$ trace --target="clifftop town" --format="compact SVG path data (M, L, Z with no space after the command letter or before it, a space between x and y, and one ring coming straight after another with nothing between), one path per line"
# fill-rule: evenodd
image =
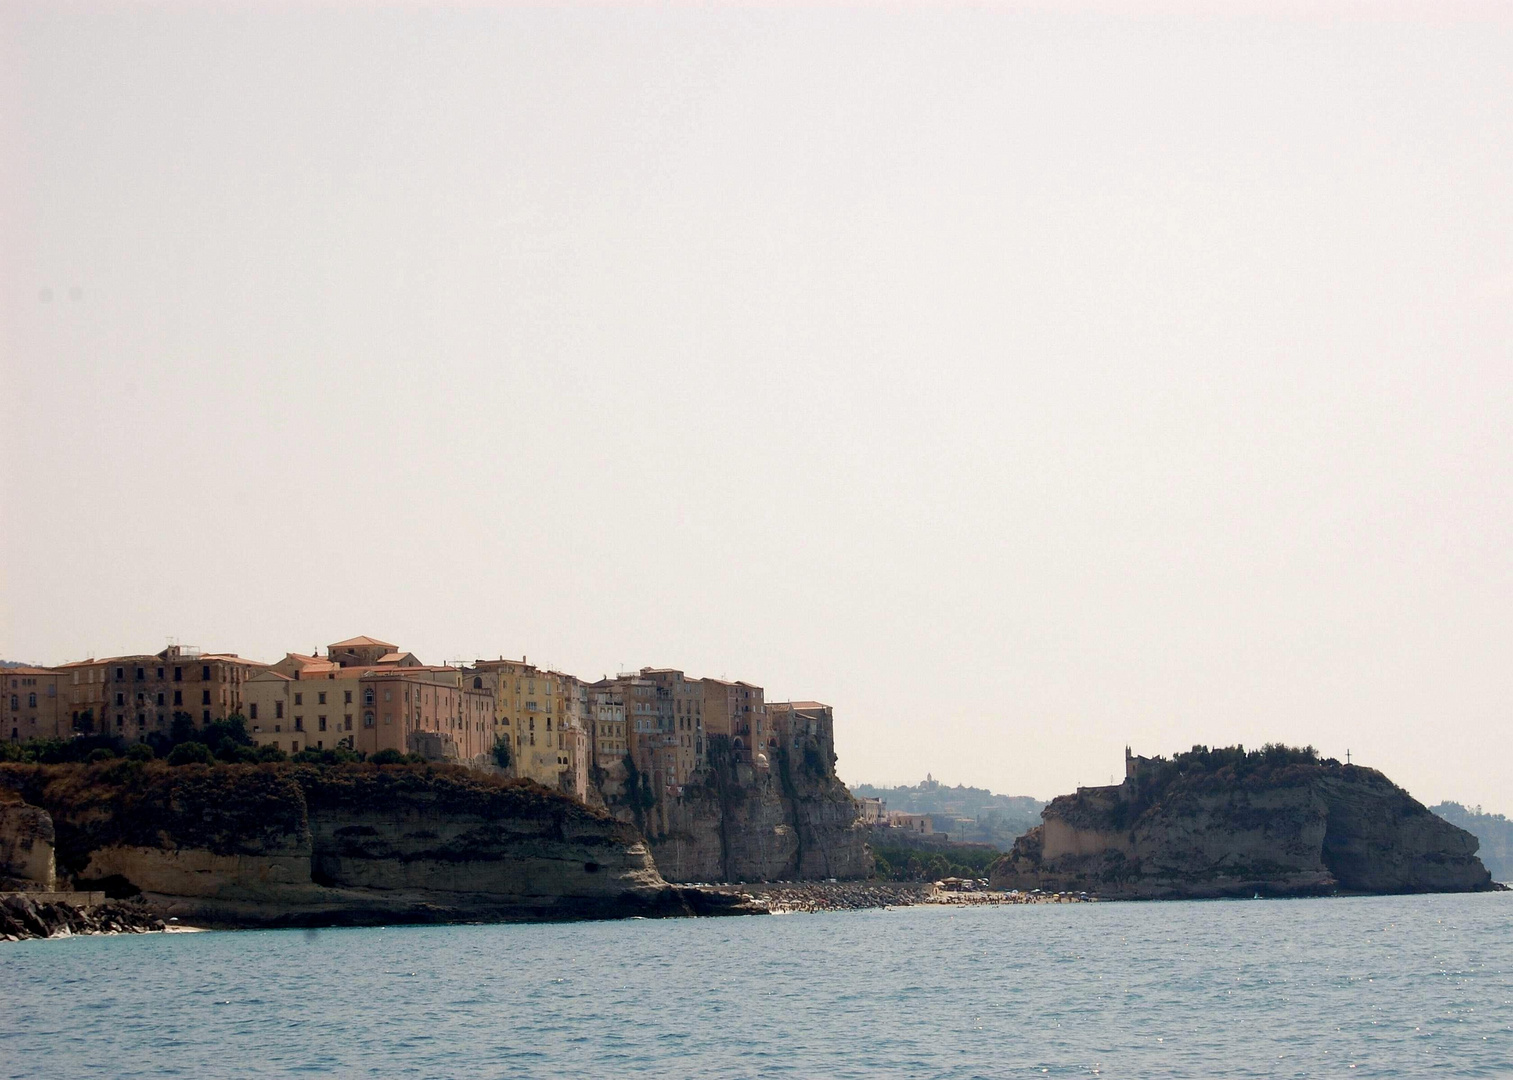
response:
M648 667L592 682L515 659L480 659L469 665L431 665L391 642L360 635L269 663L174 645L156 653L82 660L54 667L17 666L4 669L4 735L12 742L103 737L165 755L176 746L200 739L222 760L354 759L444 763L541 784L642 830L669 880L755 880L811 876L862 877L870 870L855 803L836 776L831 707L814 701L768 703L760 685L687 676L678 669ZM256 755L224 741L249 740Z

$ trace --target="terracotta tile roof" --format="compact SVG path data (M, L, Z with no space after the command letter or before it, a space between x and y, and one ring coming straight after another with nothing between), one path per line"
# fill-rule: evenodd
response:
M797 701L795 702L784 703L796 710L823 710L831 708L828 705L814 701Z
M328 647L332 649L354 647L383 647L390 650L397 649L396 645L367 636L359 636L332 644Z
M54 669L27 665L0 668L0 676L19 674L31 675L48 674L55 675L60 673Z

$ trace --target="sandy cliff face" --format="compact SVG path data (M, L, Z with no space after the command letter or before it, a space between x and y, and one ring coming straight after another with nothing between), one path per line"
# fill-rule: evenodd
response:
M1325 894L1339 891L1381 893L1476 890L1490 887L1490 877L1475 856L1476 838L1438 818L1375 770L1317 763L1265 771L1240 778L1209 777L1172 782L1155 795L1141 793L1137 779L1115 788L1087 789L1054 800L1043 813L1043 825L1021 839L993 871L994 885L1003 888L1070 890L1134 898Z
M55 882L54 830L50 816L40 809L15 800L0 802L0 890L52 890Z
M665 878L674 881L761 881L867 877L873 867L855 799L819 756L793 761L780 750L770 769L760 770L733 761L724 740L714 738L703 782L686 787L682 798L665 807L665 827L658 829L655 817L648 825L654 857Z
M103 766L7 767L0 770L0 784L20 793L55 824L59 865L78 883L122 895L139 894L158 912L188 920L241 925L282 925L717 913L711 900L671 887L660 877L638 833L606 815L531 784L490 780L460 769L396 767L185 766L121 762Z

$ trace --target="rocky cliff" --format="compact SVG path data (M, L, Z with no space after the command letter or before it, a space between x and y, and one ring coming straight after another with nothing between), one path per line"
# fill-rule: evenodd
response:
M668 880L682 882L725 882L865 878L873 867L856 802L834 773L834 761L818 751L791 757L786 751L773 749L773 759L763 769L734 759L727 739L711 737L706 769L680 796L640 813L658 868Z
M1150 898L1469 891L1491 888L1490 876L1476 856L1476 837L1438 818L1376 770L1320 760L1311 752L1272 747L1260 752L1198 749L1171 759L1132 759L1125 783L1112 788L1089 788L1055 799L1043 812L1041 825L1022 838L991 872L995 887L1087 892L1109 897Z
M486 919L533 919L717 913L738 904L670 885L660 876L639 833L619 821L533 784L487 777L457 767L232 765L170 767L157 763L120 761L94 766L0 766L0 785L48 816L54 833L57 867L76 887L102 889L112 896L139 896L155 913L189 922L230 925L317 925Z
M35 891L50 891L55 885L54 829L50 817L41 809L24 803L16 793L0 787L0 891L22 890Z

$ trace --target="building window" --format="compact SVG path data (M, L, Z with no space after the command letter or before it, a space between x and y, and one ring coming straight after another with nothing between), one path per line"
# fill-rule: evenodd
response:
M327 720L326 716L322 715L318 717L318 730L322 732L327 731Z
M207 664L202 667L202 681L209 681L211 677L211 668Z
M392 692L386 688L384 695L384 699L387 703L392 700Z
M364 725L366 728L370 728L374 726L374 717L372 713L364 713Z
M180 707L183 703L183 692L176 690L174 693L174 697L173 704Z
M135 677L137 681L143 681L145 678L145 669L142 667L137 667L135 671Z
M182 681L182 667L175 666L173 677L174 681Z
M156 670L156 678L161 681L164 677L165 669L162 667L158 667Z
M344 691L344 704L351 704L353 699L352 698L352 692L349 690Z
M284 714L284 702L275 702L275 718L282 718Z
M318 692L318 704L322 705L327 704L327 696L326 692Z
M12 710L19 710L19 695L11 695L11 706Z
M294 696L294 703L296 706L300 706L303 704L302 697L302 693L296 692Z
M281 733L281 724L274 724L274 733Z
M202 692L202 705L207 705L211 704L211 693L208 689Z
M28 695L28 707L35 708L37 704L37 695L33 692Z
M294 716L294 730L298 732L303 730L303 720L302 716Z
M370 687L364 691L364 701L365 705L374 705L374 692Z
M250 719L254 721L258 719L258 707L257 703L251 703L249 706Z
M297 740L291 740L291 753L299 753L299 744Z
M165 694L160 692L156 697L156 704L161 707L165 705Z
M211 722L211 711L207 709L203 711L202 717L203 723L207 724Z
M349 731L353 730L353 722L351 714L346 714L344 718L344 730Z
M125 702L124 693L120 693L118 692L116 696L116 706L124 706Z

